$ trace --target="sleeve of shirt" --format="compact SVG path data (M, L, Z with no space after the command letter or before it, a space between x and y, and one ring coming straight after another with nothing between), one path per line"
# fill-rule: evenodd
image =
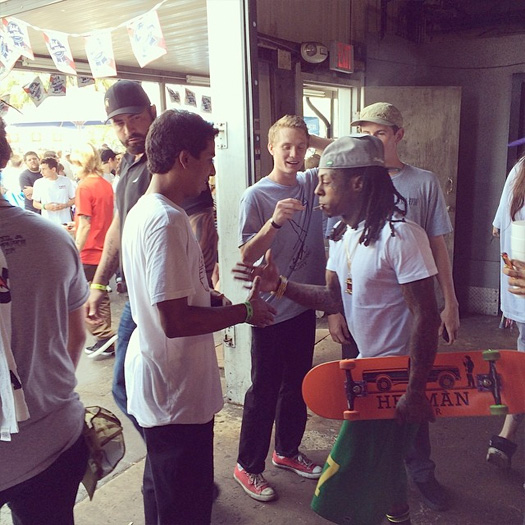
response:
M41 179L40 179L36 181L35 182L33 188L33 201L42 202L42 188Z
M80 185L77 189L75 204L76 208L76 214L85 216L90 217L92 216L92 205L90 191L89 189L82 185Z
M437 270L428 239L425 231L414 223L400 223L399 228L396 228L395 237L390 238L387 244L387 256L393 269L394 269L399 284L405 284L427 278L437 274Z
M182 217L178 220L157 228L147 234L145 240L145 256L146 264L145 275L151 306L164 301L191 296L194 292L188 255L188 233Z
M265 221L261 211L257 205L257 201L253 190L249 188L242 197L240 202L239 219L239 247L245 244L260 231Z
M453 231L444 196L437 178L433 173L433 177L429 185L429 215L427 225L425 229L429 237L433 237L447 234Z
M492 225L500 230L502 230L510 224L510 206L511 194L513 186L519 170L517 165L515 165L510 172L506 180L495 217Z

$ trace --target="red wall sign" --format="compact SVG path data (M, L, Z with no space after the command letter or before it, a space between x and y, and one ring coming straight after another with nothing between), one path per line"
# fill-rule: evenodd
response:
M332 42L330 49L330 70L332 70L347 73L352 73L354 70L354 64L353 47L352 45L339 42Z

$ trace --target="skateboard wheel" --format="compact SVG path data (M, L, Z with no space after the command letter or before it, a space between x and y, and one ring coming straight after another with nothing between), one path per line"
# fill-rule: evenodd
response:
M354 360L352 359L348 359L350 360L341 360L339 363L340 369L347 370L351 370L355 368L356 366L356 364Z
M508 406L506 405L491 405L490 407L490 411L491 415L507 415L509 411Z
M485 350L482 355L484 360L489 361L496 361L500 359L500 355L499 351L495 350Z
M345 420L351 421L360 420L360 412L355 410L346 410L343 415Z

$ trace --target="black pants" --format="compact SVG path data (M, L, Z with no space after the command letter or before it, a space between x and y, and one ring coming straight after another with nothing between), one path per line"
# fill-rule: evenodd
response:
M49 467L39 474L15 486L0 492L0 507L7 503L11 511L14 525L73 525L74 521L73 509L79 485L86 470L89 452L82 434L75 443L58 457Z
M251 374L252 384L246 393L240 439L238 462L247 472L258 474L264 471L266 458L269 449L273 424L275 419L275 449L278 454L290 457L296 455L305 430L307 415L301 389L304 376L311 369L315 339L316 320L314 311L309 310L296 317L269 327L252 329L252 346L251 350L252 366Z
M145 517L145 525L206 525L210 524L213 498L213 431L214 419L205 424L175 424L142 429L147 448L147 455L144 473L143 490Z

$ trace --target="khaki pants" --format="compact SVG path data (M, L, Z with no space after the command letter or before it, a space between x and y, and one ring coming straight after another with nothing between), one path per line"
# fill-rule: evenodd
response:
M111 319L111 312L109 296L107 292L106 292L100 306L100 311L103 322L99 325L93 325L86 322L86 327L91 334L99 340L103 340L108 339L115 335L115 331L111 327L112 320ZM91 283L95 274L97 267L96 265L88 265L84 264L83 267L86 278L90 284Z

